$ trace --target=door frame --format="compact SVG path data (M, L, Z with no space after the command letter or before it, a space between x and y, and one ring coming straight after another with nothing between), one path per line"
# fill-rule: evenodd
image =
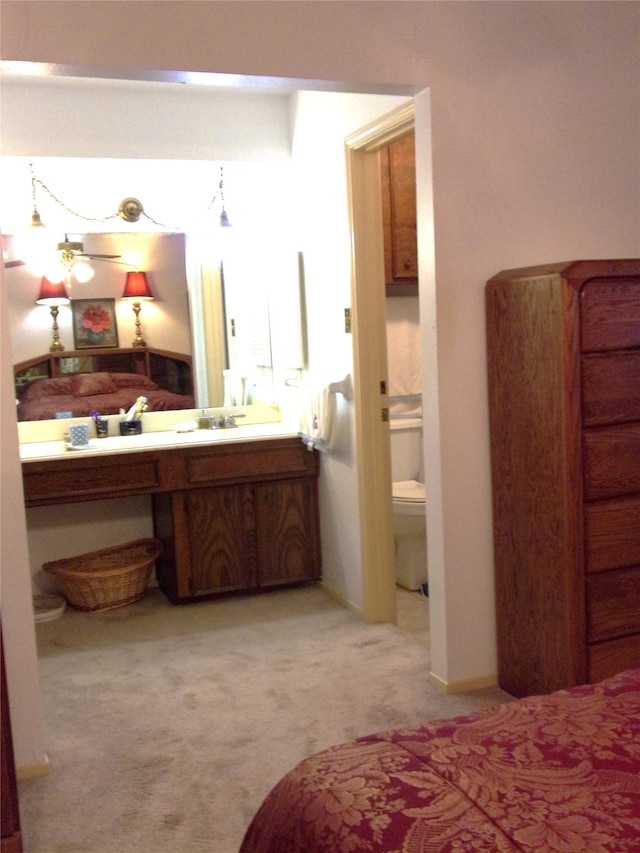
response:
M411 100L379 118L345 138L350 225L352 236L352 271L351 302L353 345L355 421L362 569L363 615L367 622L397 622L397 598L395 586L395 548L394 544L389 426L388 419L386 321L381 187L377 151L412 130L415 124L415 103Z

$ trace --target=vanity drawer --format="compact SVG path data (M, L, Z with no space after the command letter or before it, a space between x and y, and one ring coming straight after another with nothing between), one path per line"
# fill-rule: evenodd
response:
M587 613L588 635L590 641L599 641L632 634L640 632L640 567L592 574L587 578Z
M605 501L587 506L585 510L585 559L587 572L597 572L615 568L640 565L640 525L637 521L640 517L640 496L634 496L629 498Z
M594 500L632 494L640 491L640 422L621 426L587 430L583 435L583 450L584 492L586 500Z
M582 360L582 407L583 427L640 420L640 354L640 350L636 351L586 355Z
M125 465L120 458L115 463L111 457L107 457L66 460L23 463L23 481L26 506L31 506L143 494L147 494L162 489L162 476L160 458L153 453L128 454Z
M277 440L242 442L201 449L196 448L185 451L185 474L187 487L228 482L252 481L317 475L319 464L318 451L310 452L300 439L277 439Z
M581 343L583 352L602 351L640 347L640 279L636 277L620 278L614 279L592 279L585 284L581 292Z

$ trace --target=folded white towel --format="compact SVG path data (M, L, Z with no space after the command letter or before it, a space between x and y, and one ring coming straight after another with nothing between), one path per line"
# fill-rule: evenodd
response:
M409 318L397 318L388 333L388 392L391 397L404 397L420 395L422 383L420 353L420 334L418 324Z
M420 393L415 395L395 396L389 396L389 408L391 418L410 418L422 416L422 398Z
M326 450L331 448L335 437L336 415L336 394L331 392L329 386L311 386L305 382L302 387L300 429L300 433L303 439L311 446Z

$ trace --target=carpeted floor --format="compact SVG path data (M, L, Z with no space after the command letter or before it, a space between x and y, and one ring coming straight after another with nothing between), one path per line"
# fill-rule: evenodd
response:
M52 770L46 777L18 785L25 853L236 853L251 817L275 782L302 758L322 748L383 729L419 724L433 718L451 716L511 698L497 688L454 697L440 694L428 683L428 648L413 634L388 625L367 625L331 600L320 588L310 587L258 596L174 607L155 589L142 602L105 614L83 614L68 608L60 619L37 625L47 748Z

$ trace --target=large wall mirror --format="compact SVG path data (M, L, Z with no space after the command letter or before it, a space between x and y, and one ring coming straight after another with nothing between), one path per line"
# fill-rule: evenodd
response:
M69 297L76 299L114 298L120 347L130 347L134 336L134 319L130 303L121 300L126 272L132 262L147 272L155 300L143 304L140 319L148 346L192 356L196 404L199 408L278 402L298 385L307 361L303 259L283 212L291 210L286 192L285 166L265 168L259 164L236 165L227 179L226 202L232 227L220 228L216 212L185 230L164 231L143 220L128 228L116 221L113 231L88 230L86 222L71 219L45 196L38 202L40 213L54 239L62 240L65 233L82 244L87 253L118 256L109 260L88 260L95 275L86 283L71 282ZM35 305L41 278L26 266L9 266L4 273L8 293L14 365L47 352L51 341L51 319L47 307ZM61 306L58 318L60 337L66 350L74 349L70 307ZM185 194L158 211L165 221L185 208L192 212L197 204ZM21 223L25 218L24 195L29 193L27 165L20 163L24 173L21 184L14 183ZM18 233L3 237L5 260L18 260L22 254ZM165 187L176 192L175 181L165 180ZM152 196L149 201L150 216L154 212ZM74 207L82 206L72 197Z

